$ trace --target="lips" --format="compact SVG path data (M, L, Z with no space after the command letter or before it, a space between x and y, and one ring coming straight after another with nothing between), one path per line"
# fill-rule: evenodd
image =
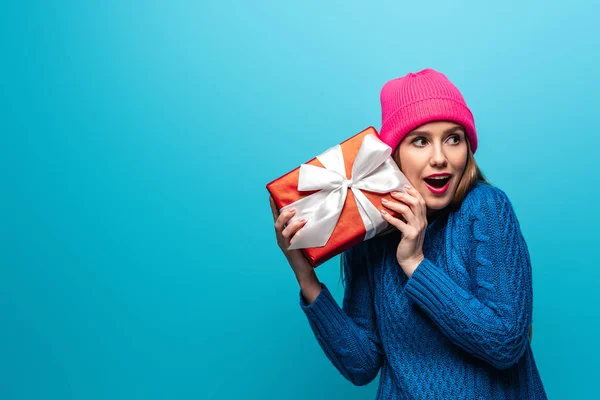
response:
M428 185L433 187L439 189L445 186L449 181L451 177L451 175L447 174L434 174L424 179L425 181Z
M443 194L448 190L450 182L452 175L447 173L443 173L439 174L433 174L425 178L424 178L427 188L433 193L437 195Z

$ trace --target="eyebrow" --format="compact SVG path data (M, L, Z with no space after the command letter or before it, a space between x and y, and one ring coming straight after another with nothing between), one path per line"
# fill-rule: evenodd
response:
M408 132L407 137L409 137L419 135L429 136L432 134L428 131L413 131L409 133ZM462 131L463 133L465 132L463 127L459 126L454 126L444 131L444 134L448 134L453 133L457 131Z

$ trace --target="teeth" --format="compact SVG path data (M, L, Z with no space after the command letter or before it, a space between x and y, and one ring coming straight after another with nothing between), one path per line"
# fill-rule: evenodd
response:
M439 176L437 177L431 177L427 179L446 179L450 177L448 176Z

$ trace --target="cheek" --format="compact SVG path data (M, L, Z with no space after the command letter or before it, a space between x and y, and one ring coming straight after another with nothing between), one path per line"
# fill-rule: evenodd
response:
M402 172L410 182L414 185L419 185L420 178L422 173L422 169L421 167L422 161L417 158L412 156L409 152L400 152L400 160L402 160L400 164ZM396 158L397 162L398 164L398 158Z
M419 189L420 190L421 181L420 176L420 174L416 171L409 169L401 172L403 172L403 173L409 181L411 185Z
M452 169L457 173L462 173L466 167L467 159L467 150L466 146L453 152L449 152L448 157L448 161Z
M454 163L453 161L454 169L458 171L462 174L464 171L466 167L466 154L464 157L458 158L457 158Z

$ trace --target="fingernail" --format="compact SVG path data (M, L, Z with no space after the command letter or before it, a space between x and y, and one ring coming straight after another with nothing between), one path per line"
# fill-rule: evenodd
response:
M383 214L388 214L387 211L386 211L382 209L379 211Z
M296 211L294 208L291 208L287 210L289 211L287 212L292 213Z
M301 223L306 222L306 218L302 218L298 220L301 222Z
M395 191L390 194L394 195L399 195L403 192Z
M388 201L388 200L384 198L380 201L382 201L382 203L387 203Z
M404 188L408 190L411 190L413 188L409 185L405 185Z

